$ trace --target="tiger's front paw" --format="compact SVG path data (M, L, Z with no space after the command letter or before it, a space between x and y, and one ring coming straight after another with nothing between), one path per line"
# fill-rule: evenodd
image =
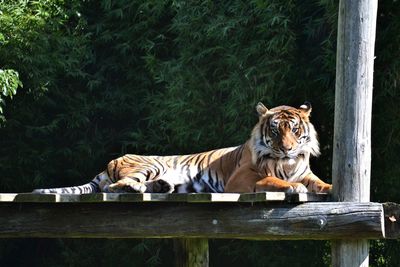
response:
M319 185L317 191L317 193L331 193L332 191L332 185L330 184L322 184L324 185Z
M307 193L308 191L308 189L301 183L291 183L289 188L286 191L286 193Z

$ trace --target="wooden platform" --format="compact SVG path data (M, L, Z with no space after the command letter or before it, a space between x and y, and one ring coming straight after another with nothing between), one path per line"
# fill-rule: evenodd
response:
M0 194L0 238L23 238L27 237L56 238L229 238L262 240L303 239L349 239L360 238L377 239L387 237L384 221L389 221L390 215L394 221L386 228L398 235L398 206L391 206L391 215L384 213L384 207L381 203L331 202L328 194L287 194L279 192L265 192L263 193L231 194L226 193L194 194L111 194L107 193L79 195L50 194L46 195L34 194Z

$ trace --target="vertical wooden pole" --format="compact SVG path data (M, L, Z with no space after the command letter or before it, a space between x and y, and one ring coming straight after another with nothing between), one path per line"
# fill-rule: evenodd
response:
M332 169L333 187L333 195L336 201L368 202L370 198L370 177L371 143L372 90L373 78L374 49L378 0L340 0L338 25L337 46L336 81L333 157ZM368 266L369 262L368 240L355 240L353 241L332 241L332 266Z
M208 239L193 238L191 239L174 239L175 267L209 267L209 258Z

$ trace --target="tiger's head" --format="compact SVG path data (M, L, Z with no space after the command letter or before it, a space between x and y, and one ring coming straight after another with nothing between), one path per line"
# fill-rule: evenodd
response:
M279 106L268 110L262 103L258 103L256 109L259 117L259 121L254 128L251 135L252 157L253 164L259 163L263 158L284 159L294 160L299 157L303 157L309 158L310 155L317 156L320 154L317 134L309 119L312 108L310 103L306 103L297 108L286 106Z

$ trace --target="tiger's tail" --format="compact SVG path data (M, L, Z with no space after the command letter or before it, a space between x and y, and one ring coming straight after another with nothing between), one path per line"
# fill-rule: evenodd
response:
M92 181L91 182L79 186L67 187L56 188L40 189L36 189L32 191L32 193L41 194L76 194L74 195L83 194L87 194L100 192L100 189L98 185Z
M75 194L73 195L85 194L98 193L103 191L102 187L106 183L104 182L109 183L108 175L104 172L96 176L93 180L88 183L78 186L66 187L54 188L40 189L36 189L31 193L42 194Z

